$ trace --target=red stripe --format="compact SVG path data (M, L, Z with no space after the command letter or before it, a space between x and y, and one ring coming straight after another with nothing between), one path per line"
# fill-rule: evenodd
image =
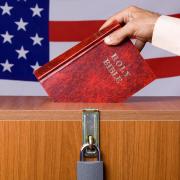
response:
M76 41L81 41L85 38L89 36L93 33L96 32L99 28L104 22L103 20L98 20L100 21L50 21L49 26L50 30L50 34L49 35L50 41L61 42L65 41L66 42L71 41L69 42Z
M180 76L180 56L175 56L177 57L169 57L159 58L147 59L147 61L154 73L156 74L157 78L164 78L171 77Z
M180 14L176 14L172 15L169 15L173 17L180 18Z
M81 41L85 38L89 36L93 33L96 32L105 21L105 20L94 20L90 21L50 21L49 24L49 37L50 41L59 42L66 42ZM176 14L171 16L176 17L180 18L180 14Z

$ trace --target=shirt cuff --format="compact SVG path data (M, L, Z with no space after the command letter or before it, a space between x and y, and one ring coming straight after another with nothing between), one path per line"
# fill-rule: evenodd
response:
M159 17L155 25L152 38L152 44L155 46L173 53L179 55L180 55L180 19L168 16L165 16L163 15Z

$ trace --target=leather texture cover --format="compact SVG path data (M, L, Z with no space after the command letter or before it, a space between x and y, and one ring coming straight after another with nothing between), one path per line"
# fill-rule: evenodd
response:
M155 79L156 77L149 66L142 57L136 47L135 47L128 38L124 42L117 46L107 46L103 41L104 37L113 31L119 28L119 24L115 22L111 26L87 39L61 55L42 67L35 71L35 74L50 97L59 102L79 102L102 103L114 103L123 101L144 87Z

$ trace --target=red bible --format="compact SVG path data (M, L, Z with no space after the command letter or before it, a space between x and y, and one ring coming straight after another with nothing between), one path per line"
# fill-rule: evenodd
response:
M106 103L121 102L141 89L151 82L156 78L150 67L141 56L139 52L128 38L124 42L117 46L107 46L103 41L106 36L116 30L120 27L119 23L115 22L113 24L101 31L93 35L72 48L35 71L35 75L42 85L50 97L59 102L91 102Z

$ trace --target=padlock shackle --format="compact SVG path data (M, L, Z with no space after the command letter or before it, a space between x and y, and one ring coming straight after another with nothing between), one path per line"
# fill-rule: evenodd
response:
M89 148L90 144L86 143L88 144L84 144L81 148L80 155L80 161L83 161L84 159L84 154L86 149ZM100 161L101 159L100 151L99 147L98 147L94 144L92 145L91 145L93 149L95 149L97 153L96 152L97 156L97 160Z

